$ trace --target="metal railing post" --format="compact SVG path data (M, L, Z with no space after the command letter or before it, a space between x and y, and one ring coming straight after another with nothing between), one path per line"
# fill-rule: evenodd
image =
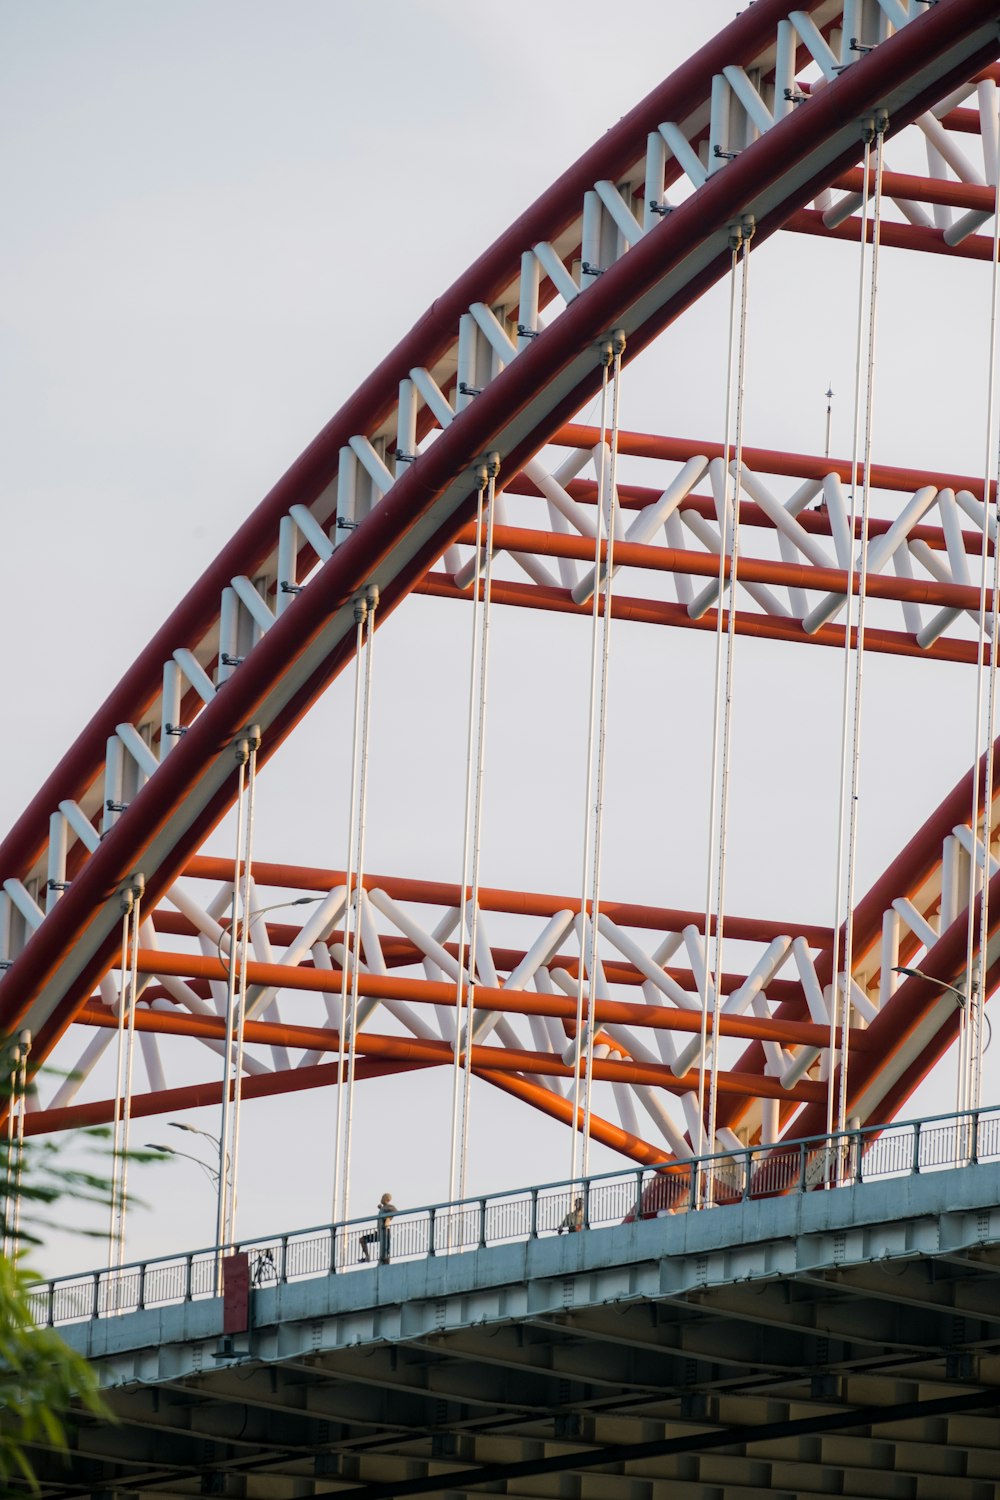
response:
M289 1234L284 1234L281 1238L281 1268L279 1280L279 1284L285 1284L288 1280L288 1252Z
M537 1187L532 1187L531 1192L529 1238L534 1239L538 1237L538 1191Z
M93 1278L92 1318L96 1320L100 1315L100 1272L95 1272Z
M479 1200L479 1231L478 1248L482 1249L486 1248L486 1211L487 1201L484 1197Z
M979 1110L973 1111L971 1122L971 1133L969 1159L969 1163L973 1165L978 1165Z
M753 1158L752 1149L748 1146L745 1152L745 1171L742 1198L742 1201L748 1201L751 1195L752 1165Z
M429 1211L428 1228L428 1257L434 1257L436 1254L436 1246L435 1242L436 1234L436 1207L431 1207Z
M919 1121L914 1122L913 1141L913 1148L911 1162L911 1170L912 1174L919 1174L920 1170L920 1149L921 1123Z
M583 1228L588 1230L591 1226L590 1223L590 1195L591 1185L589 1177L583 1184Z
M48 1285L47 1300L47 1326L52 1327L55 1321L54 1316L55 1286L51 1280Z
M137 1310L143 1310L145 1306L146 1278L146 1262L140 1264L138 1272L138 1283Z
M808 1155L806 1143L804 1141L800 1143L799 1152L799 1180L798 1189L800 1194L806 1192L806 1187L808 1160Z

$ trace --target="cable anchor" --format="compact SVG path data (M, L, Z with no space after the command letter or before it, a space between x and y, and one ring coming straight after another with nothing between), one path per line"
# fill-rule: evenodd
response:
M123 913L130 913L133 909L137 900L144 894L145 888L144 874L136 872L132 875L119 891L120 906Z
M259 725L251 724L233 741L233 749L237 765L245 764L249 760L250 754L258 750L261 743L261 730Z

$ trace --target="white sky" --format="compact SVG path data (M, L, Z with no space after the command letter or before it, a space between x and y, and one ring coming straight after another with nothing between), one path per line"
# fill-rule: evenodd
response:
M339 3L7 3L0 4L0 75L3 325L0 390L4 419L0 613L6 705L0 823L8 826L159 624L273 482L441 290L612 123L734 15L731 3L534 4L427 0ZM732 911L816 921L831 920L840 654L740 641L729 896ZM697 908L704 900L711 638L626 625L615 631L605 894ZM490 784L482 873L483 883L572 893L579 885L588 638L568 620L498 610L490 707ZM414 600L379 635L368 866L371 870L459 879L468 614L461 607ZM875 459L979 473L983 463L987 269L887 253L881 297ZM834 452L849 452L857 251L786 236L754 261L746 442L821 452L827 382L837 391ZM858 891L865 889L972 758L971 672L879 657L866 667L865 775ZM261 780L258 857L334 866L344 864L348 679L336 685ZM245 1235L328 1220L333 1100L326 1092L246 1106L239 1231ZM450 1083L440 1072L359 1087L354 1200L361 1211L387 1187L401 1205L445 1196ZM717 440L723 435L724 292L696 307L622 383L623 426ZM473 1187L483 1191L566 1175L567 1133L484 1088L475 1091ZM212 1199L195 1168L180 1162L144 1176L138 1190L156 1204L130 1225L128 1254L152 1254L210 1240ZM58 1240L44 1260L51 1271L100 1260L94 1246ZM908 1110L950 1108L951 1073ZM170 1139L161 1122L139 1122L137 1141Z

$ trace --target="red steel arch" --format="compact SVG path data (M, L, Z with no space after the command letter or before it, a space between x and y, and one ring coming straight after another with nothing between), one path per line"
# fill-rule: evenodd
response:
M861 121L884 107L894 135L996 60L997 19L975 0L945 0L886 34L848 65L830 63L844 7L822 0L792 8L783 0L759 0L602 138L431 308L279 481L145 649L0 846L0 875L10 896L42 892L52 866L51 818L70 804L89 822L95 837L76 837L67 856L71 880L12 959L0 985L0 1030L30 1026L39 1060L87 1005L95 984L115 960L119 923L117 891L135 870L143 871L152 903L162 898L234 799L233 739L252 721L263 727L262 760L270 756L353 653L353 599L368 583L379 585L382 618L428 581L428 570L461 535L474 503L473 471L486 453L499 452L505 477L512 477L561 431L600 384L597 346L613 329L624 329L630 359L729 269L732 226L753 219L756 245L781 228L846 235L851 217L821 226L808 204L832 186L855 192ZM719 78L729 79L738 103L747 79L773 122L764 129L750 94L742 144L719 170L706 170L689 195L643 231L633 212L649 179L650 141L666 121L696 155L699 142L719 146L712 102ZM124 725L144 729L148 757L137 750L137 792L98 837L108 746ZM241 665L225 670L225 597L237 583L262 579L269 614ZM627 186L619 208L601 197L604 230L618 233L618 254L588 286L574 283L571 265L588 240L586 198L609 184ZM924 1032L865 1114L892 1109L951 1037L952 1017ZM362 464L372 504L330 556L314 533L327 534L337 517L337 489L347 462ZM948 810L886 878L914 891L935 877ZM518 329L526 257L534 253L543 282L535 308L561 293L568 305L546 328ZM461 401L462 324L476 311L480 350L494 365L475 400ZM185 652L184 734L170 745L161 731L167 709L164 668ZM294 577L310 575L290 602L282 598L280 526L298 506L309 512L315 532L300 513L291 552ZM401 387L425 375L413 402L413 435L423 441L437 422L435 441L393 463L392 444L402 447ZM982 254L975 241L887 226L888 238L948 254ZM812 58L827 74L826 86L784 106L779 92L783 65L795 75ZM859 959L871 950L890 889L878 886L859 911ZM681 176L685 151L668 130L673 152L660 163L664 192ZM908 982L898 1001L925 1020L938 1002ZM942 937L940 978L953 975L960 914ZM897 189L930 202L949 200L942 187L908 178ZM985 216L982 194L952 192L955 207ZM801 1023L804 1001L793 995L779 1007L779 1019ZM819 1107L805 1083L795 1099L811 1125ZM762 1078L761 1043L753 1043L743 1070ZM970 604L944 587L931 597L944 606ZM886 1010L877 1022L898 1042L901 1030ZM723 1113L735 1124L742 1106L733 1101ZM889 0L873 16L896 14Z

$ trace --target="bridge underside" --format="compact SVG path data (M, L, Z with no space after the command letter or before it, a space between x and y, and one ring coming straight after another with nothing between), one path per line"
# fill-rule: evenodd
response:
M1000 1166L975 1166L903 1180L734 1207L294 1282L251 1292L250 1330L224 1338L222 1300L208 1299L70 1327L68 1338L98 1362L117 1425L84 1420L68 1462L39 1453L42 1496L218 1494L283 1500L322 1494L379 1497L503 1494L624 1500L723 1500L828 1494L913 1500L994 1500L1000 1466Z

